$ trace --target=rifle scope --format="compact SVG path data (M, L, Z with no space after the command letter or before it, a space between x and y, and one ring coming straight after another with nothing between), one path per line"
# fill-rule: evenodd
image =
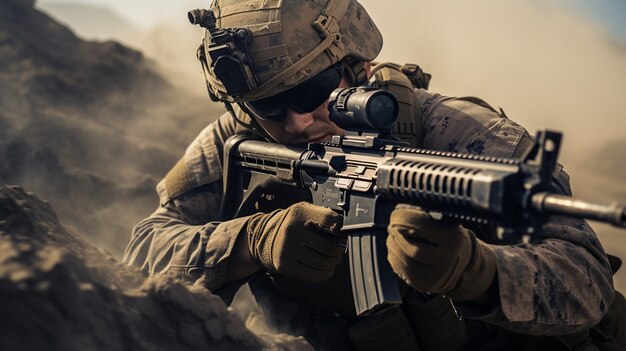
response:
M397 99L391 92L374 88L360 87L335 89L329 99L329 103L330 119L341 128L352 131L365 131L388 132L396 122L399 112L399 105Z

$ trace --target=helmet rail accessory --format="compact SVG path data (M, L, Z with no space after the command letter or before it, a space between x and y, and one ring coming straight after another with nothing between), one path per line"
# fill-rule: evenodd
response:
M208 31L211 41L208 45L208 54L211 59L211 67L216 76L221 82L229 95L236 97L249 93L257 87L257 81L255 76L253 63L248 53L248 44L252 39L252 33L249 29L239 28L232 28L222 29L216 27L216 18L213 10L193 10L188 12L188 18L191 24L199 25Z

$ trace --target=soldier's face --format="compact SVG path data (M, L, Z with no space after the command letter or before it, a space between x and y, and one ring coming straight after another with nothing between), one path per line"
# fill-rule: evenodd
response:
M324 141L330 141L333 135L345 135L345 131L332 122L329 117L328 104L328 99L324 103L317 107L314 111L307 113L299 113L288 107L286 117L282 122L277 122L257 119L257 121L273 139L282 144L304 144L309 142ZM348 83L344 78L338 87L349 87Z

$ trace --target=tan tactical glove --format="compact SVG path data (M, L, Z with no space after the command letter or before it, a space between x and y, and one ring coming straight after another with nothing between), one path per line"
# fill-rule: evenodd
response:
M340 262L345 249L337 244L337 236L343 220L342 216L327 208L313 205L305 202L301 202L284 209L265 214L261 213L251 216L246 229L251 257L256 263L273 273L279 273L291 278L307 282L318 282L326 280L332 277L336 267Z
M409 285L420 292L437 293L448 296L457 301L465 301L474 300L486 292L493 282L496 270L496 259L492 248L487 244L476 238L473 232L460 226L446 227L440 225L427 214L418 208L400 205L392 212L388 229L389 236L387 240L388 254L388 259L395 273Z

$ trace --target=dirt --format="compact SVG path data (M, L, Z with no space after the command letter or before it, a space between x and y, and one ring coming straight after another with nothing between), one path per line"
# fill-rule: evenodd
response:
M0 191L0 316L0 350L257 350L265 349L280 350L306 350L308 346L302 338L265 333L256 335L218 298L203 287L186 285L162 274L146 278L137 271L119 263L111 256L100 251L84 239L72 233L62 226L51 206L21 188L1 186Z

